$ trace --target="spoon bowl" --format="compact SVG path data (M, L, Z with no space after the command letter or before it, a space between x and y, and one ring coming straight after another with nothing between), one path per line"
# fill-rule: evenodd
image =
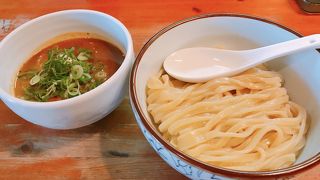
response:
M246 51L236 51L220 49L203 47L196 47L194 48L188 48L179 50L175 52L168 56L164 62L164 68L168 74L177 79L188 82L200 82L208 80L217 77L234 75L242 71L238 69L236 70L238 71L232 70L243 65L247 60L243 55Z
M178 80L194 83L207 81L214 78L235 75L255 66L273 59L307 49L320 47L320 34L316 34L301 38L255 49L238 51L220 49L204 47L198 47L181 49L169 55L165 60L163 66L167 73Z

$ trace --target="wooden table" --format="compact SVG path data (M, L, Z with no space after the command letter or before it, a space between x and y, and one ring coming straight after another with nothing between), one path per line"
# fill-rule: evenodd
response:
M62 131L47 129L27 122L13 113L0 100L0 179L114 179L183 179L185 178L167 165L151 148L138 128L131 112L127 97L123 102L113 113L96 123L79 129ZM51 0L0 0L0 40L16 27L31 19L44 14L60 10L81 8L97 10L107 13L121 20L127 27L131 33L134 41L135 52L138 53L142 46L151 36L162 28L176 21L192 16L207 13L239 13L257 16L269 19L289 27L305 35L320 33L320 15L311 15L303 13L294 0L213 0L185 1L173 0L169 1L163 0L138 0L134 1L114 0L75 0L71 1ZM320 179L320 163L305 171L281 178L286 179Z

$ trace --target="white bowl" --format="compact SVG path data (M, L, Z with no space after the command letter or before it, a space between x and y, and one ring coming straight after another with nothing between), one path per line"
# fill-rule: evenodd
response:
M297 38L301 35L283 26L263 19L241 15L221 14L219 15L207 15L195 17L175 23L162 30L149 40L137 57L132 70L130 80L130 98L135 117L143 133L151 145L160 156L172 167L189 178L196 179L203 179L218 178L223 179L227 177L260 176L274 176L286 174L302 169L314 163L320 159L320 143L319 139L320 133L320 95L319 91L320 85L320 54L315 50L308 50L297 54L274 60L267 64L272 69L281 73L285 80L285 85L292 100L300 104L306 108L311 122L306 144L303 150L294 165L290 167L282 169L270 171L242 171L227 169L209 165L194 159L171 146L161 135L153 124L150 116L147 111L146 96L146 83L149 78L159 72L165 57L178 49L197 46L205 46L210 47L221 46L227 49L239 50L248 49L269 45Z
M0 70L1 74L0 79L0 96L2 100L10 109L23 118L35 124L46 127L56 129L69 129L81 127L92 123L104 117L119 105L127 91L128 77L134 58L132 39L130 34L124 25L119 21L109 15L100 12L88 10L66 10L42 16L32 20L20 26L3 39L0 45ZM57 36L71 32L87 32L96 34L101 36L124 51L125 55L125 59L117 71L106 82L94 89L80 96L65 100L53 102L35 102L27 101L14 97L12 91L14 79L20 67L35 50L47 41Z

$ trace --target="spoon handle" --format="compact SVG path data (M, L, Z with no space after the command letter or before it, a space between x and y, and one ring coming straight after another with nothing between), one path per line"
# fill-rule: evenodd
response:
M255 49L249 50L247 51L247 55L252 61L254 65L260 64L272 59L294 53L305 49L312 48L320 48L320 34L315 34L313 35L307 36L300 38L280 43Z

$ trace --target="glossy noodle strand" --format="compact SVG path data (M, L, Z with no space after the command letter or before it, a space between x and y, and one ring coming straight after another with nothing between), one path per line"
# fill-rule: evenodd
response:
M289 100L286 89L282 87L282 77L277 73L266 69L262 66L251 69L234 77L217 78L204 83L190 84L173 79L162 70L155 76L149 79L147 86L147 99L148 109L164 138L168 140L176 148L197 159L212 165L239 170L257 171L264 170L273 170L290 166L296 161L297 156L305 143L305 135L307 130L306 121L306 112L304 108Z

